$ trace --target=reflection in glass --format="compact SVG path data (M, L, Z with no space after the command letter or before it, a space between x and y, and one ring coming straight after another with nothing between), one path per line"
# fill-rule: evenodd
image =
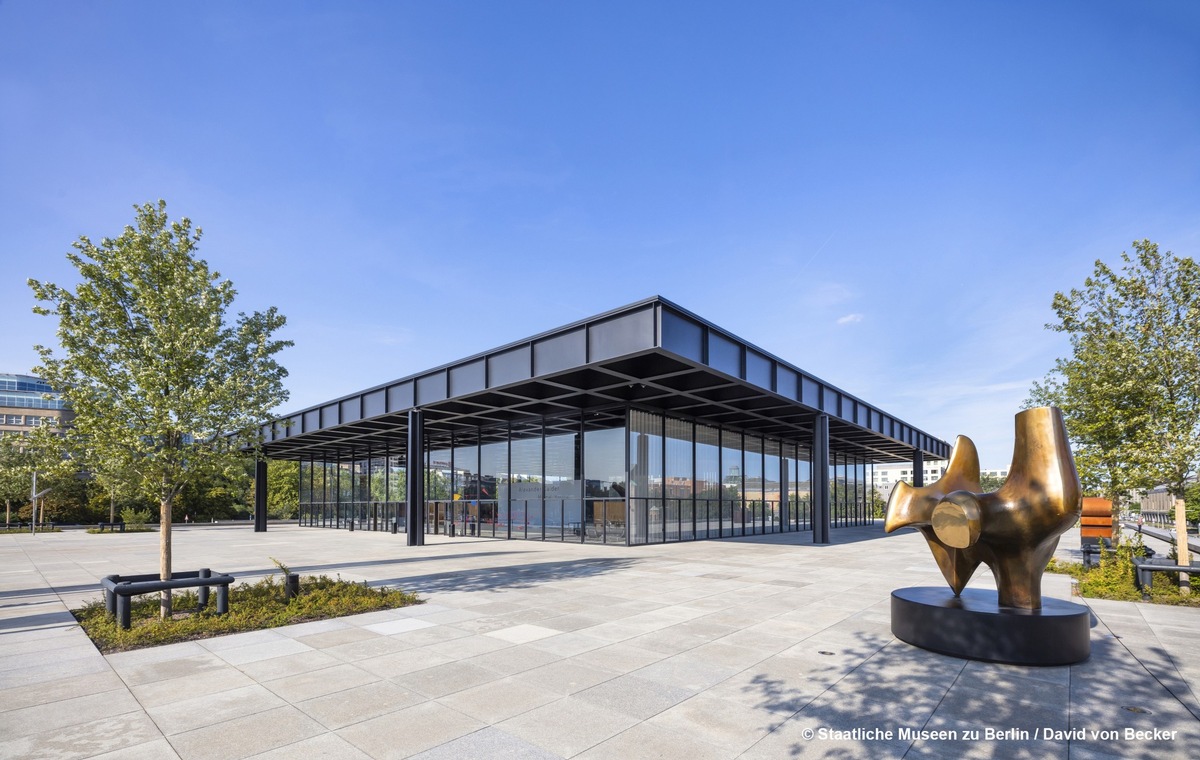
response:
M747 434L744 438L744 505L746 521L745 530L746 534L759 534L763 532L763 442L761 438Z
M781 487L781 445L779 441L768 438L765 442L763 486L763 491L766 531L772 533L781 531Z
M512 471L509 491L512 537L517 538L543 539L543 504L542 441L540 420L514 426L512 431L511 456Z
M744 536L743 526L742 495L742 437L740 433L722 430L721 436L722 499L721 506L721 535Z
M527 420L492 428L431 431L424 462L418 464L426 485L426 530L440 533L454 526L458 534L622 544L639 544L770 533L811 528L811 455L807 446L737 430L724 429L645 410L616 408L589 411L581 416ZM407 471L404 451L386 448L348 452L344 461L301 461L299 479L300 525L344 527L354 519L356 529L386 530L403 519ZM834 526L864 524L872 519L871 463L844 453L830 452L830 513Z
M495 431L484 431L485 442L480 446L481 530L485 535L509 538L509 508L507 497L509 480L508 467L508 433L506 429Z
M666 520L666 541L690 540L694 534L693 492L694 488L693 465L693 436L694 426L692 422L668 417L665 424L666 444L665 478Z
M663 518L661 502L663 480L662 459L662 430L663 418L659 415L633 409L630 413L629 456L630 488L629 500L630 520L629 543L634 544L643 544L650 540L661 540L662 522Z
M720 448L719 429L697 423L695 432L696 440L696 508L697 538L715 538L720 536L721 488Z
M589 419L585 422L584 457L585 497L583 519L583 540L589 542L625 543L626 513L625 449L626 433L623 416L618 418Z
M578 533L582 517L581 495L582 491L582 467L577 420L566 420L561 423L560 428L575 427L576 431L550 435L550 429L545 440L545 511L546 539L551 540L578 540Z

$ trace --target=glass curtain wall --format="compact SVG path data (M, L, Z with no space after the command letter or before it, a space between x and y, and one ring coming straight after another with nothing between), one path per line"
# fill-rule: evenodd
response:
M662 497L663 475L663 437L662 433L663 417L639 410L631 410L629 417L629 535L630 543L662 542L663 510Z
M809 468L807 449L777 440L731 431L640 410L631 410L628 441L629 451L631 544L637 544L771 533L795 529L801 520L807 520ZM785 523L782 509L785 495L800 502Z
M480 455L480 528L482 535L505 538L509 538L509 506L507 498L509 487L509 445L507 428L485 431L481 434Z
M717 428L697 423L695 427L695 491L696 539L715 538L721 536L721 477L720 454L720 432Z
M694 456L694 424L688 421L667 417L665 423L665 472L664 489L665 523L663 535L665 541L693 540L696 533L696 511L694 501L696 479L693 472Z
M425 527L426 532L437 534L449 532L452 512L453 468L453 449L448 444L426 449L426 459L424 472L425 482L425 496L426 500Z
M743 489L742 434L735 431L721 430L721 460L722 484L720 536L744 536L744 519L742 500Z
M772 533L781 531L782 496L782 463L781 454L782 446L781 442L773 439L766 439L764 455L763 491L764 517L764 532Z
M764 533L765 511L764 507L763 480L764 465L763 460L763 440L757 436L745 435L743 459L744 465L744 531L747 535Z
M866 525L871 523L873 516L868 494L869 484L866 460L846 454L834 453L831 457L830 479L831 497L831 524L836 527Z
M511 538L544 539L543 468L543 448L542 425L540 420L514 424L512 430L509 495L511 523Z
M546 540L578 540L582 519L582 504L583 468L579 419L565 419L552 426L548 420L544 446L544 527Z
M583 520L581 540L591 543L626 543L627 528L626 511L627 484L626 479L626 431L624 413L618 415L590 414L584 419L583 458L584 485Z
M570 417L528 420L501 427L441 433L431 441L421 471L427 485L427 531L506 538L640 544L811 529L811 453L806 445L721 428L639 409L617 409ZM300 467L300 525L380 530L399 529L405 517L406 455L385 449L347 453L341 461L304 460ZM868 525L879 507L871 497L871 465L862 458L833 451L830 468L831 521L833 526Z
M791 530L811 530L811 454L804 446L784 445L787 476L788 508L789 506L788 520Z

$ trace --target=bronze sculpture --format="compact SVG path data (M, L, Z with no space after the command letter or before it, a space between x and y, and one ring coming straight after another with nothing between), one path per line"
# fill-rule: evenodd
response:
M885 529L888 533L905 526L915 527L924 535L938 565L957 598L980 563L989 565L996 580L999 606L1037 611L1042 608L1041 577L1062 533L1073 525L1080 515L1082 492L1071 454L1061 412L1053 406L1025 410L1016 415L1016 437L1013 460L1007 480L997 492L980 494L978 453L970 438L958 436L945 474L934 484L918 488L900 482L889 497Z

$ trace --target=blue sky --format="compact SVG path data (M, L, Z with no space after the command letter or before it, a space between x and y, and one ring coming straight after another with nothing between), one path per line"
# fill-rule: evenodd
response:
M64 254L79 235L114 236L133 219L132 205L160 198L205 229L201 255L237 285L241 310L278 306L288 318L290 411L484 350L656 293L939 437L975 437L985 467L1008 465L1013 417L1029 388L1067 348L1063 337L1043 329L1054 292L1080 285L1098 258L1111 263L1141 237L1188 257L1200 249L1200 3L1178 2L303 3L1 2L0 19L0 370L26 371L37 362L31 344L54 342L52 321L34 316L26 278L73 282Z

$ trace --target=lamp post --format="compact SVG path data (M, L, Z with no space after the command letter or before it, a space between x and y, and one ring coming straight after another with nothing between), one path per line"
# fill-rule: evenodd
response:
M32 474L31 499L31 508L32 512L31 527L31 533L36 535L37 517L37 500L51 491L52 489L45 489L39 493L37 490L37 472L35 469Z

